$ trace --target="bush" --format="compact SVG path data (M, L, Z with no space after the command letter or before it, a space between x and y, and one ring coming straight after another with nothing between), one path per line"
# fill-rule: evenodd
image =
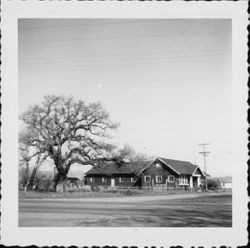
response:
M213 190L214 191L219 189L220 188L220 184L219 180L213 179L208 179L207 182L208 190Z
M47 175L42 174L38 174L35 179L34 186L35 184L34 190L39 191L44 191L46 192L53 191L53 186L54 182L52 177Z
M99 187L95 185L91 185L91 190L95 192L99 192L100 191Z

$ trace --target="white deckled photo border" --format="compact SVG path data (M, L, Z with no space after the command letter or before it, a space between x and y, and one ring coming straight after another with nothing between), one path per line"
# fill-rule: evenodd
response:
M2 81L2 141L1 150L2 160L1 177L2 183L1 188L1 242L6 245L36 245L40 246L45 245L80 245L97 245L102 246L106 245L129 246L160 246L167 247L171 245L181 245L185 247L198 246L209 247L223 245L234 246L247 244L247 205L248 201L247 190L247 130L248 126L247 121L247 82L248 78L247 69L247 1L229 2L186 2L182 1L162 2L116 1L94 2L86 1L3 1L2 6L2 21L1 25L2 35L2 71L1 75ZM177 18L227 18L232 19L232 111L233 183L233 202L232 207L233 224L232 228L143 228L65 228L38 228L18 227L18 118L18 22L19 18Z

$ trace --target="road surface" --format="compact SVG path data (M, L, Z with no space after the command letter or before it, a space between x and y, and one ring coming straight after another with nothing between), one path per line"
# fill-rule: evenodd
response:
M19 199L19 226L29 226L68 227L78 226L83 227L204 227L208 226L219 227L228 227L232 226L232 199L231 194L199 194L176 195L168 195L129 197L105 198L71 199L26 199L28 198Z

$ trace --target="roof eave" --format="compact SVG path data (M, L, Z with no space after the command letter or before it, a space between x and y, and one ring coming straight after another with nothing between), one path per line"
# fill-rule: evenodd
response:
M135 174L138 176L146 169L152 165L152 164L156 159L152 161L143 168L138 172Z
M198 164L197 166L192 174L193 177L194 175L198 168L199 168L201 172L204 177L206 176L203 172L199 167Z
M173 166L171 166L165 162L165 161L160 158L156 158L166 165L176 173L179 175L181 174L181 173L177 171L173 168L171 167Z

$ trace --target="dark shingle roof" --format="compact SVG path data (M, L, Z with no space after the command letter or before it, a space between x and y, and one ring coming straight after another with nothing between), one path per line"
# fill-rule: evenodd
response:
M197 169L197 165L193 165L192 163L186 161L172 160L174 159L158 158L161 160L167 165L168 165L180 174L192 175L195 171Z
M139 174L142 169L145 168L145 167L153 162L154 161L150 160L152 161L146 160L142 161L136 161L132 163L128 163L128 166L130 170L137 174Z
M178 174L192 175L196 170L199 167L196 165L194 165L191 163L190 162L177 160L169 159L159 157L154 160L154 161L158 159L159 160L164 164L174 171ZM140 173L144 171L146 169L151 166L152 163L148 163L140 172Z
M121 174L134 174L134 173L131 168L130 170L131 164L129 163L124 163L120 165L114 162L109 162L111 163L106 163L98 164L98 165L94 167L85 174L88 175L104 175Z

